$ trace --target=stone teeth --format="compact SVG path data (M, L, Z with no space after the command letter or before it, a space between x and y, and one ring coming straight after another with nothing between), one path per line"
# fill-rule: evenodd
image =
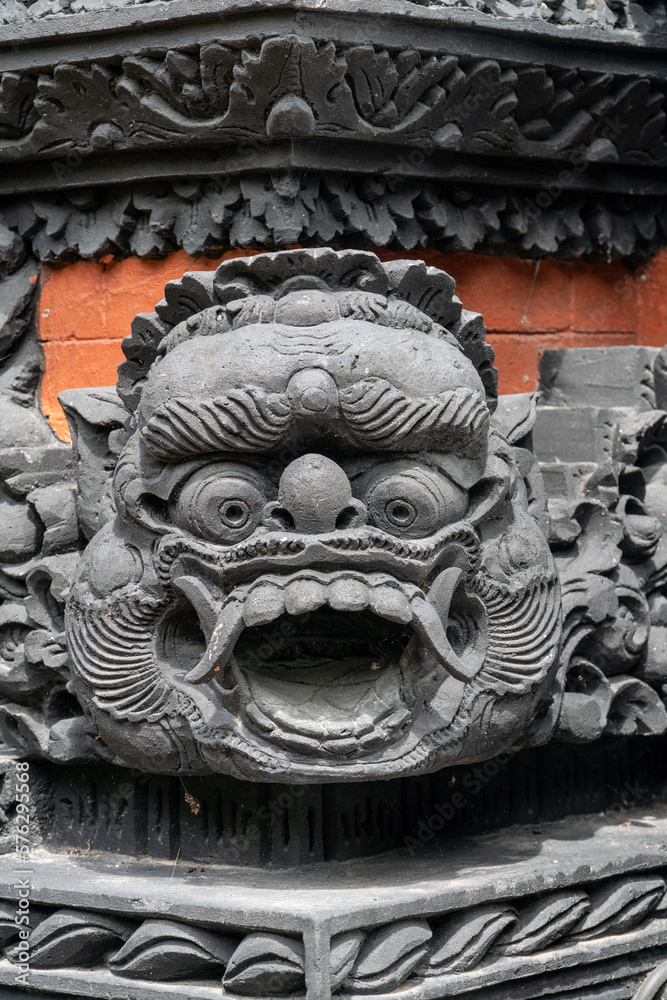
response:
M402 588L380 581L370 585L355 576L342 576L330 583L307 576L276 583L268 582L260 583L248 590L239 590L223 607L215 622L209 624L210 638L206 652L197 666L187 676L188 682L199 683L209 680L215 671L225 666L231 657L235 644L244 628L269 624L286 612L291 615L308 613L328 604L333 610L359 612L369 608L379 617L403 625L410 624L424 645L430 650L445 669L459 680L469 681L477 670L463 662L453 650L445 632L452 596L461 578L461 570L452 566L438 575L426 599L416 587ZM188 586L189 581L182 577L179 581L180 589L202 602L201 595ZM206 607L210 617L212 608Z
M250 627L268 624L281 615L285 609L285 599L281 589L271 584L261 584L253 589L247 597L243 606L243 617L246 625Z
M412 611L408 599L401 591L393 587L381 585L376 587L371 591L370 600L370 606L374 613L380 617L401 624L409 624L412 619Z
M368 607L370 599L370 590L362 581L352 578L343 578L333 582L328 588L328 603L334 610L360 611Z
M226 665L233 651L234 646L245 625L243 603L237 600L233 600L225 605L221 612L208 644L207 650L197 666L186 675L186 680L192 683L201 683L210 679L216 670Z
M298 579L289 583L285 592L284 602L285 610L292 615L297 615L313 611L325 604L327 600L327 591L319 582L309 579Z
M437 611L441 621L446 622L448 619L452 597L463 575L461 570L457 567L448 567L439 573L431 585L428 595L428 601Z
M387 729L394 731L405 725L412 717L409 710L405 708L401 708L394 711L384 724Z

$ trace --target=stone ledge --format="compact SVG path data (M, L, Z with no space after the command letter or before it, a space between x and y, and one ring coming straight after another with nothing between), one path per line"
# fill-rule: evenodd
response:
M497 903L522 910L535 895L585 886L595 906L617 886L622 889L623 903L614 924L606 917L592 937L580 930L534 953L510 955L491 950L471 968L441 973L435 966L426 976L415 973L403 983L401 996L422 1000L469 993L519 979L526 980L526 997L561 989L563 970L573 970L589 984L605 982L618 956L628 956L623 971L637 975L653 967L667 952L667 925L661 903L635 926L625 927L628 900L635 906L645 888L660 882L667 844L667 810L661 806L655 817L628 810L612 825L608 818L588 817L508 830L452 843L446 854L423 847L415 858L403 851L359 862L312 865L288 872L208 866L205 872L188 870L186 866L113 856L70 856L37 851L26 866L31 872L31 901L35 905L109 914L125 919L173 921L175 927L230 933L269 932L304 940L307 997L322 1000L327 996L329 942L334 936L357 929L412 925L446 915L464 919L481 912L477 907ZM92 997L140 1000L183 995L184 986L150 985L100 970L32 969L32 988L67 993L77 990ZM11 901L17 876L15 857L5 855L0 865L0 896ZM189 999L205 1000L221 994L219 985L201 981L187 985ZM0 965L0 982L10 984L17 971L4 961ZM364 989L362 995L380 997L386 993ZM544 979L553 973L553 984L545 990ZM539 976L543 986L529 986ZM550 895L535 897L549 904Z

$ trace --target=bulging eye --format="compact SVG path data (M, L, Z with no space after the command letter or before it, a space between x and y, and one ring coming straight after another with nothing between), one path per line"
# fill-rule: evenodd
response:
M354 482L354 495L365 502L368 511L370 523L394 535L406 538L416 538L427 537L445 525L461 519L467 511L468 503L467 493L442 474L430 468L411 461L399 461L384 463Z
M259 525L265 504L273 497L275 490L270 481L251 468L235 463L220 462L206 466L193 474L184 484L177 499L171 505L172 520L186 530L218 543L231 544L249 536Z

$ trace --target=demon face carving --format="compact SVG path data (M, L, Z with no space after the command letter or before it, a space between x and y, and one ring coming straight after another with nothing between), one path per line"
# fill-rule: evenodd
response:
M215 273L190 274L169 286L156 315L137 317L118 388L133 414L114 478L115 517L91 541L67 607L67 632L77 694L103 739L122 761L149 771L229 774L263 780L338 781L392 777L486 758L518 743L549 699L560 638L558 583L546 541L531 511L512 448L490 427L495 375L480 316L462 312L450 277L417 261L383 264L371 253L299 250L224 262Z

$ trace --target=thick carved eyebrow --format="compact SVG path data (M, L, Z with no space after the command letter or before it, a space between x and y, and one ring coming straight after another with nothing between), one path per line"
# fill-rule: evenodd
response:
M486 434L489 420L488 406L480 392L462 386L435 396L409 397L385 379L373 378L359 381L340 393L341 408L350 432L358 441L382 450L432 448L447 451L473 444Z
M268 394L256 386L240 389L232 389L226 395L210 399L176 397L162 404L150 418L142 431L142 439L149 452L158 459L170 461L202 453L221 451L261 452L270 450L277 445L287 430L292 418L290 403L283 394Z

